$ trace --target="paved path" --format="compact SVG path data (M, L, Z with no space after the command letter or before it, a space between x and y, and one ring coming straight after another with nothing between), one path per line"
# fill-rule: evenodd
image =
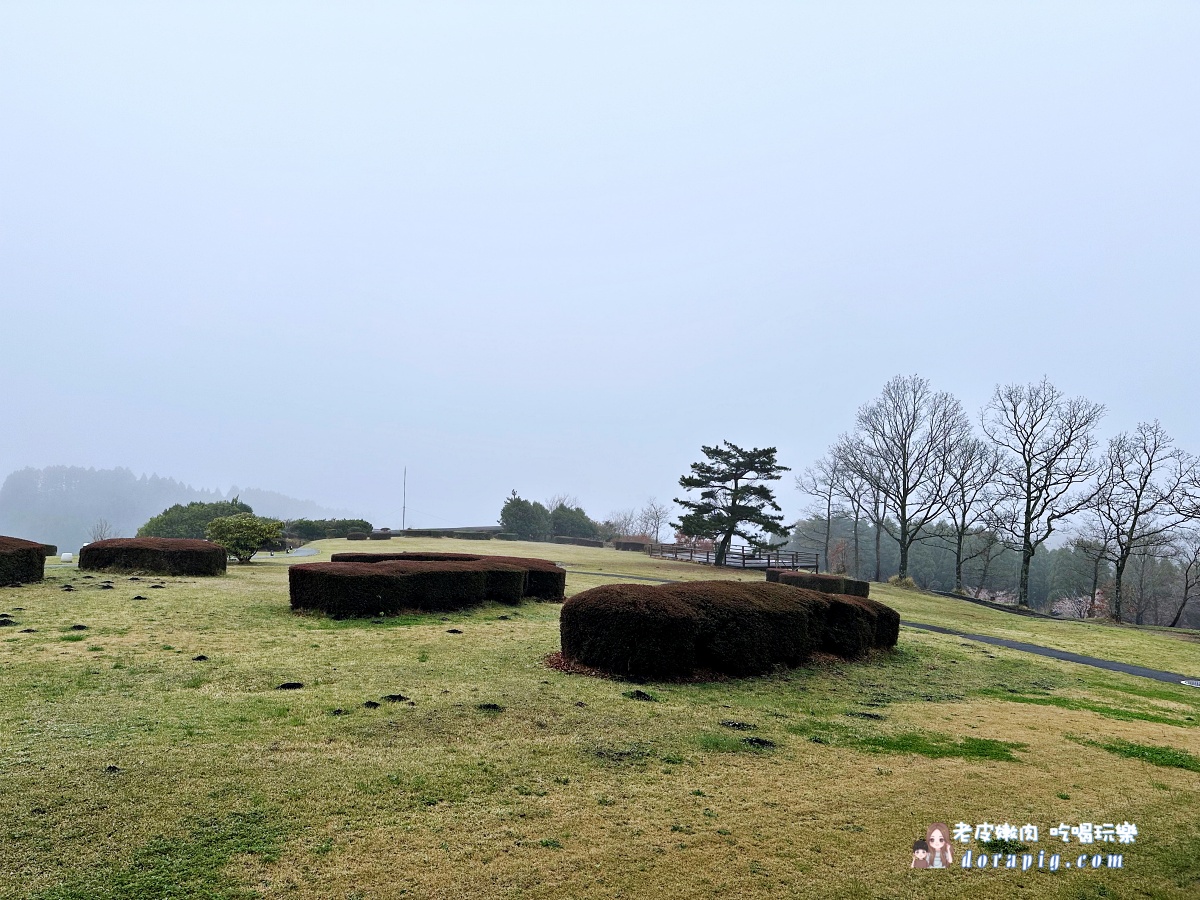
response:
M1008 648L1065 661L1088 665L1103 669L1175 684L1184 683L1194 687L1200 687L1200 677L1183 675L1069 652L1013 640L984 635L963 632L939 626L902 620L901 624L910 627L964 638L975 641Z

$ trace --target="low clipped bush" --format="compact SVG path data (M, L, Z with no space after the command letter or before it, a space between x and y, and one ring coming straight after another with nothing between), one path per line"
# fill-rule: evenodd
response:
M512 541L519 540L519 536L514 533L504 532L500 532L493 535L494 540L499 540Z
M223 574L227 571L228 554L225 548L206 540L174 538L118 538L93 542L82 548L79 555L79 569L99 571L137 571L168 575L214 576Z
M358 541L368 540L368 535L363 532L349 532L346 536L346 540Z
M0 586L6 586L11 584L39 582L43 580L46 555L45 550L46 545L14 537L0 536Z
M44 550L44 554L47 558L55 556L58 556L58 548L56 545L46 544L41 544Z
M614 540L613 543L614 548L621 551L645 552L648 546L648 542L637 540Z
M604 547L604 541L596 539L573 537L559 535L555 536L551 539L553 543L564 544L588 547Z
M853 579L842 575L820 574L791 570L769 569L766 572L766 580L830 594L848 595L864 598L869 597L870 582Z
M377 531L369 534L369 540L391 540L392 534L388 531Z
M825 597L770 583L749 584L729 581L706 581L666 585L606 585L576 594L564 603L560 620L562 654L569 659L616 674L640 678L684 678L698 669L739 676L763 673L778 665L793 666L803 663L820 644Z
M292 609L318 610L338 618L394 614L404 610L445 611L461 609L491 601L515 604L526 598L561 599L565 589L565 571L547 560L446 553L334 553L330 562L295 565L289 569L289 585Z
M865 598L830 594L768 581L752 584L724 580L652 586L624 584L606 585L576 594L564 603L560 619L561 651L565 658L619 675L640 678L679 678L704 670L736 676L762 674L775 666L799 666L815 649L849 659L860 659L874 648L883 649L896 646L900 614L883 604Z
M465 540L491 540L493 536L492 532L476 531L456 531L451 533L452 537Z

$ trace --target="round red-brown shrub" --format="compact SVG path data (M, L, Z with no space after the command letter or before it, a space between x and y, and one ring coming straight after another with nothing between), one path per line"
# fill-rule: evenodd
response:
M733 675L761 674L778 665L793 666L803 663L820 641L821 612L826 601L822 596L774 584L707 581L667 585L607 585L579 593L565 601L559 623L563 655L568 659L620 675L643 678L686 677L698 668Z
M176 576L212 576L224 574L227 569L228 554L224 547L206 540L169 538L117 538L93 542L82 548L79 555L79 569L91 570L135 571Z
M318 610L336 617L374 616L381 613L394 614L404 610L445 611L465 608L489 601L515 604L526 598L561 599L565 588L565 571L547 560L448 553L416 553L341 553L332 555L330 563L297 564L289 569L290 598L293 609Z
M45 548L43 544L13 537L0 536L0 586L19 583L29 583L42 581L44 576Z

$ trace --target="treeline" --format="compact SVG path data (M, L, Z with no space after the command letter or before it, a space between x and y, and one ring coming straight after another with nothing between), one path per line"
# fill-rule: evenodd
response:
M1061 547L1047 548L1035 555L1030 565L1028 605L1039 612L1070 618L1106 616L1113 589L1113 565L1085 540L1073 539ZM1133 555L1125 574L1124 608L1130 623L1200 628L1200 603L1183 604L1184 595L1195 596L1200 567L1145 551ZM962 593L1002 603L1015 603L1021 555L999 541L994 533L980 532L968 537L968 558L963 567ZM922 589L949 592L957 590L953 531L935 526L911 550L908 576ZM863 579L873 579L876 571L875 529L868 523L860 521L856 536L852 518L834 517L829 532L831 540L828 569ZM827 520L815 516L796 522L785 548L823 553ZM887 532L880 532L879 574L882 580L899 577L899 545Z
M227 502L235 497L280 520L337 514L316 504L269 491L233 488L228 492L198 489L169 477L137 475L127 468L101 469L66 466L53 466L44 468L25 468L9 474L0 488L0 534L19 536L73 550L88 542L108 537L131 537L152 517L175 504Z
M545 502L525 500L514 489L502 506L499 522L504 532L515 536L520 540L549 541L556 537L580 538L606 541L635 536L658 541L670 518L670 510L651 497L640 510L628 509L615 511L601 521L593 520L579 504L577 499L568 495L558 495Z
M796 480L799 488L817 500L811 519L799 525L792 539L821 552L826 568L850 570L877 580L890 573L936 589L983 591L1011 597L1020 605L1074 604L1085 615L1108 615L1116 619L1174 625L1184 622L1200 576L1200 460L1176 445L1158 422L1142 422L1102 443L1095 434L1105 408L1082 397L1068 398L1047 381L997 387L974 424L951 393L934 391L927 380L916 375L892 378L877 398L858 409L853 430L840 436L827 453ZM1067 546L1054 545L1069 536Z

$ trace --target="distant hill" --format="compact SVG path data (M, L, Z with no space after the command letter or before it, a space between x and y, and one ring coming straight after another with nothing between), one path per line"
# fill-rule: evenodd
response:
M232 487L228 493L196 488L171 478L141 475L124 468L99 469L53 465L42 469L27 468L11 473L0 487L0 533L57 545L62 550L76 550L91 539L91 528L102 519L108 523L114 536L130 537L150 518L177 503L218 501L238 496L260 515L284 519L299 518L331 518L349 515L343 511L324 508L311 501L297 499L273 491Z

